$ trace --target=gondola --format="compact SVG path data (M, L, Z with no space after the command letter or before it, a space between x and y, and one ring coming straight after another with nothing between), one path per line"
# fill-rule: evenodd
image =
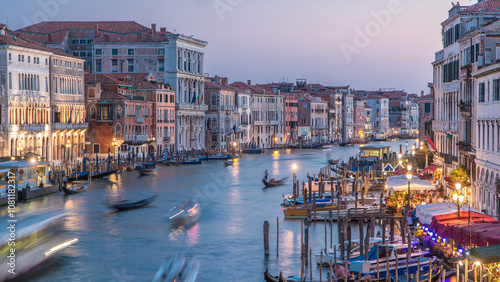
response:
M319 181L319 177L313 178L315 177L311 177L308 173L307 176L307 178L313 181Z
M189 158L184 160L183 164L188 165L201 164L202 159L197 158L195 159Z
M152 196L152 197L135 202L131 202L130 200L123 200L115 204L109 206L112 208L118 210L129 210L144 207L152 203L157 197L157 195Z
M329 164L334 165L338 165L341 161L341 159L335 159L337 160L333 159L329 159L331 160L328 160Z
M68 178L68 182L72 182L77 180L78 178L82 179L88 176L88 172L76 172L78 173L73 173L68 177L66 178Z
M67 195L77 194L85 191L90 185L90 181L89 183L83 184L75 183L70 186L70 187L74 187L73 189L71 188L67 188L63 185L64 186L61 186L62 191Z
M208 156L203 156L199 155L198 154L197 159L202 160L208 160Z
M227 160L224 164L224 166L227 166L225 167L229 166L233 166L234 164L234 162L231 158L230 160Z
M91 175L92 180L93 179L99 179L110 175L118 171L116 170L112 170L108 171L94 174Z
M279 276L273 276L269 274L268 270L267 268L265 273L264 271L264 280L267 282L297 282L301 281L301 279L297 277L293 277L293 276L286 278L283 277L283 273L281 271ZM305 281L309 281L311 280L307 280Z
M145 176L150 175L156 172L157 168L155 167L153 168L146 168L139 170L138 171L140 175L141 176Z
M284 185L286 180L289 177L283 177L283 178L275 180L271 179L269 182L265 180L265 178L262 179L263 184L267 187L265 188L275 187L279 186Z

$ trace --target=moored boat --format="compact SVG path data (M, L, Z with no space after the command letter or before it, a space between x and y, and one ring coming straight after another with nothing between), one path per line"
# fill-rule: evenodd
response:
M233 166L234 164L234 160L232 159L227 160L224 164L224 166Z
M247 149L246 152L248 154L260 154L264 152L264 150L262 149Z
M231 159L231 158L230 154L223 155L221 154L215 154L217 155L208 156L208 160L224 160Z
M334 165L336 165L340 163L341 161L340 157L339 159L330 159L328 160L329 164Z
M285 184L285 182L288 178L289 177L285 177L278 179L274 179L274 178L268 181L267 182L264 177L262 180L263 184L268 188L275 187L277 187Z
M405 276L407 268L410 275L416 273L418 268L422 274L428 273L430 265L437 262L437 258L423 257L429 254L428 252L411 249L410 254L409 265L406 264L406 255L408 251L408 244L385 244L387 245L378 244L378 256L377 253L377 246L373 246L368 253L368 259L366 260L364 255L348 259L350 272L357 273L362 276L370 275L376 277L385 278L387 275L392 276L398 274L398 276ZM396 256L398 262L396 266ZM387 270L387 264L389 264L389 268Z
M78 179L83 179L87 177L89 173L87 172L76 172L71 174L66 178L68 178L68 182L72 182L77 180Z
M199 156L195 157L200 160L208 160L208 156L197 155Z
M133 202L129 200L122 200L114 204L110 204L110 208L112 208L118 210L127 210L141 208L146 206L152 203L157 198L157 194L153 196L139 201Z
M202 159L196 158L195 159L191 158L188 158L184 160L183 164L188 165L201 164Z
M94 179L99 179L110 175L118 171L116 170L112 170L108 171L99 173L95 173L91 174L91 178Z
M299 205L287 207L284 207L283 210L285 218L302 218L307 217L308 211L309 210L313 211L313 205L311 204L307 204L305 205ZM321 205L317 202L316 211L319 212L327 211L333 210L334 211L338 209L342 210L346 208L346 206L344 205L340 205L340 208L337 204L325 203L325 205Z

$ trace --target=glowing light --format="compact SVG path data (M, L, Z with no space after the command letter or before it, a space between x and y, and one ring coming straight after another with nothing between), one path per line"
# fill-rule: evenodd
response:
M15 159L14 155L13 157L12 155L11 160L14 161Z
M279 155L279 151L274 151L274 155Z
M461 183L457 183L455 184L456 190L461 190Z
M463 265L462 261L459 261L459 265L462 266L463 266Z
M480 265L480 262L478 261L477 260L474 264L478 266Z
M236 147L237 145L237 143L235 142L233 142L233 147Z
M408 165L407 167L410 172L412 169L412 165Z
M402 154L400 152L398 155L398 159L401 159L402 158Z
M58 245L52 248L45 252L44 251L45 256L49 256L54 253L58 252L58 251L63 249L77 242L79 240L76 238Z
M456 202L458 198L458 195L457 194L453 194L452 198L453 196L453 201L455 201Z
M292 169L295 171L297 169L297 165L295 163L292 165Z
M412 174L410 173L407 174L407 179L410 180L412 179Z
M31 161L31 163L35 163L36 159L35 161L35 158L33 158L29 161Z

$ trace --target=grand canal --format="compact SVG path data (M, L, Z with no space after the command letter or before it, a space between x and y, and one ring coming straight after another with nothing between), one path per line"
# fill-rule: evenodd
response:
M44 269L30 277L31 281L150 281L166 256L181 252L195 255L200 261L199 281L263 281L263 273L267 267L271 273L277 274L281 270L286 275L300 275L300 249L301 225L300 220L284 220L281 209L282 195L291 194L291 180L283 187L263 189L262 179L264 170L268 170L271 177L292 175L292 164L296 162L298 180L305 181L307 172L314 173L327 164L327 157L346 159L359 153L359 146L347 148L337 148L318 150L281 150L277 156L271 150L262 155L245 155L232 167L224 167L222 161L211 161L195 166L173 167L160 167L155 175L139 178L137 172L127 172L111 176L109 180L95 181L87 192L65 197L61 192L18 205L18 212L28 212L43 209L62 209L72 212L66 219L65 229L80 240L77 244L63 251ZM201 219L195 226L171 228L163 216L170 208L180 202L194 197L203 207ZM158 199L148 208L118 213L112 212L105 205L106 195L134 199L145 198L155 193L159 195ZM324 245L324 225L318 223L310 228L310 245L315 253ZM264 258L263 241L263 223L266 219L270 224L270 255L268 259ZM276 257L276 220L278 216L280 224L279 258ZM405 148L405 141L386 142L392 150L397 152L401 143ZM353 226L353 239L358 236L357 227ZM314 264L315 277L318 277L319 268ZM338 239L334 227L334 242Z

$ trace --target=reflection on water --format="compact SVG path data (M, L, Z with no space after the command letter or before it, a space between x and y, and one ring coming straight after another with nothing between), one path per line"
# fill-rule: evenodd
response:
M199 281L219 281L221 277L237 277L239 281L261 281L266 267L273 273L300 276L300 252L301 220L284 220L281 208L282 195L291 194L292 164L296 163L298 180L306 182L306 173L317 174L319 169L327 164L327 154L334 159L346 159L359 153L359 146L347 148L335 148L323 150L280 150L277 156L272 149L262 155L245 155L232 166L226 168L223 161L209 161L199 165L179 167L160 167L154 175L139 178L137 172L126 172L110 176L108 180L95 180L85 193L69 196L58 193L19 205L19 211L36 211L47 207L53 209L64 207L72 212L66 220L65 226L69 233L79 238L79 242L62 253L60 266L48 268L38 274L32 281L106 281L121 280L115 274L121 274L125 269L127 276L147 280L152 278L158 267L167 255L184 252L196 255L200 262ZM172 229L163 216L169 209L183 200L195 199L202 207L202 214L198 223L193 226L183 226ZM105 204L107 192L116 195L122 195L126 199L137 200L146 198L156 192L160 195L150 207L118 213L111 212ZM324 247L324 223L319 223L310 227L310 245L315 253ZM291 176L286 186L262 190L262 176L267 168L270 177ZM267 220L270 224L270 255L268 259L264 259L262 223ZM280 217L280 233L279 258L276 257L276 216ZM356 225L352 225L353 238L360 236ZM401 142L390 143L393 150L399 149ZM337 240L337 226L333 226L334 244ZM314 264L315 278L319 269Z

